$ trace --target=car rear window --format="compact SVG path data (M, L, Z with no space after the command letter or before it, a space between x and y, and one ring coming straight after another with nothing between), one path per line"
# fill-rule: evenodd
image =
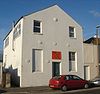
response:
M60 79L62 77L60 76L56 76L51 79Z

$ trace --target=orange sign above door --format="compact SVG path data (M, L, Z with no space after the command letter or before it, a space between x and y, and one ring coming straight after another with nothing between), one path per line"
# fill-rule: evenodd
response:
M52 59L61 60L62 56L61 57L61 52L59 51L52 51Z

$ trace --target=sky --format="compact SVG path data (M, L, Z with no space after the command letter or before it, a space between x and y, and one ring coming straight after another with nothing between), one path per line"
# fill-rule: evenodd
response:
M95 35L96 33L96 26L99 25L100 25L100 0L0 0L0 49L3 49L3 40L7 33L10 31L12 24L13 21L17 21L21 16L43 9L56 4L57 5L60 7L75 20L83 27L83 31L84 39L87 39Z

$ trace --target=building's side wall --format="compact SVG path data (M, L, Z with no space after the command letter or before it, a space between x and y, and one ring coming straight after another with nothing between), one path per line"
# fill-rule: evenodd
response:
M21 19L12 30L7 37L9 37L9 42L8 46L5 47L5 39L4 42L4 47L3 62L3 67L4 65L5 69L9 69L9 70L11 73L11 75L13 79L12 81L19 83L20 82L21 70L21 62L22 58L21 60L22 56L21 57L22 53L22 29L23 19ZM21 34L18 35L20 36L16 36L18 37L14 39L13 37L13 33L15 29L20 23L21 25Z
M98 62L97 58L98 60L97 53L97 46L92 44L85 44L84 42L84 64L85 66L89 66L90 68L90 79L91 79L95 78L98 74Z
M61 51L62 55L62 59L59 61L61 62L60 65L61 67L60 74L76 74L83 78L84 76L84 69L83 50L83 39L82 28L73 20L66 14L60 9L57 7L52 7L48 9L46 9L44 10L24 17L23 33L22 52L22 73L21 84L20 82L21 87L34 86L39 86L48 85L48 82L49 80L52 76L52 61L53 63L52 56L52 51ZM32 72L32 49L42 49L43 51L43 72ZM76 51L77 53L77 71L75 72L69 72L69 60L68 55L69 51ZM37 20L42 21L42 28L43 34L34 34L33 29L33 20ZM69 38L69 26L74 26L76 30L76 36L78 36L74 39ZM59 19L58 20L56 23L55 18Z
M2 62L0 62L0 86L2 83Z

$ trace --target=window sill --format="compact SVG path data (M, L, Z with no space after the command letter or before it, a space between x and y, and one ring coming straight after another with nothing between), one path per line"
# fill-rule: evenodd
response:
M40 74L44 72L34 71L36 72L31 72L35 74L35 73L39 73Z
M34 31L34 35L43 35L43 33L35 33Z
M78 39L75 37L68 37L71 39Z
M74 71L68 71L71 72L78 72L76 70Z

